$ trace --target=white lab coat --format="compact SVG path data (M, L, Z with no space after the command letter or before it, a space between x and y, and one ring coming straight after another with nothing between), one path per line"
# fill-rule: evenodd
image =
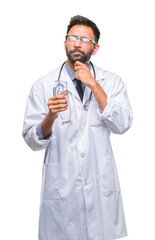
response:
M119 181L117 171L110 141L110 132L121 134L131 127L132 121L132 113L125 85L121 78L115 74L101 69L95 66L97 80L108 96L108 103L103 113L99 108L94 96L92 96L88 111L84 109L77 92L64 66L61 76L61 80L67 81L69 95L71 115L72 122L63 124L60 116L55 120L51 134L48 139L39 139L36 133L37 126L40 124L48 112L47 101L51 97L53 92L54 82L58 77L59 69L55 70L46 76L38 80L33 86L29 94L26 110L23 131L23 136L27 144L34 150L46 149L45 154L43 168L41 199L40 207L39 230L39 240L110 240L126 236L127 234L123 208ZM89 97L90 93L90 89L86 87L84 94L83 104ZM61 114L66 121L69 117L69 109Z

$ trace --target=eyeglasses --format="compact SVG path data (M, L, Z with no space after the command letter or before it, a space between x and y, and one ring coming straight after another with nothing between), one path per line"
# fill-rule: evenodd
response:
M74 42L78 40L79 39L80 39L82 43L88 43L93 42L96 46L96 42L93 40L89 38L85 37L80 37L73 35L67 35L66 37L66 41L68 39L72 42Z

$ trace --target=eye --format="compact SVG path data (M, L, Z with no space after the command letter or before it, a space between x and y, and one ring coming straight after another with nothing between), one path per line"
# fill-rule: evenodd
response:
M88 43L89 41L90 43L90 39L86 37L81 37L82 42Z
M68 36L69 40L72 41L76 41L77 39L77 37L75 36Z

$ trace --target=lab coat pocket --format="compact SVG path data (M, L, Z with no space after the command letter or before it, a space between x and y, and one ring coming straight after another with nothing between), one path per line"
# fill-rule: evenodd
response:
M59 200L60 198L60 185L59 187L60 179L60 165L56 162L54 163L46 163L44 164L43 173L43 187L42 196L44 200L53 200L51 199Z
M101 191L105 193L116 192L120 191L120 186L117 171L114 157L112 156L101 156L99 162L99 174L98 179L101 189Z

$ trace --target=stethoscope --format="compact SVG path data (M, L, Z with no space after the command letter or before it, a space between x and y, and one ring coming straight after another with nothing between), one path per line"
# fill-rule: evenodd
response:
M91 92L88 99L86 101L83 106L85 110L88 110L89 105L91 100L92 94L92 90ZM62 65L59 72L58 78L58 82L60 82L60 79L62 71L63 68L65 63L67 62L65 61ZM94 66L92 62L90 60L90 63L92 67L93 71L94 79L96 79L96 74Z
M88 111L89 106L91 99L92 95L92 91L91 90L89 97L86 101L83 106L86 111ZM62 85L60 83L61 74L64 66L66 62L66 60L61 66L58 76L58 81L57 79L58 84ZM61 120L62 118L62 123L65 123L72 122L71 117L71 116L69 116L69 120L65 121L61 115L60 113ZM96 79L96 74L94 66L90 60L90 63L92 67L93 71L94 79ZM54 89L54 96L55 94L55 87ZM71 115L71 111L70 114Z

